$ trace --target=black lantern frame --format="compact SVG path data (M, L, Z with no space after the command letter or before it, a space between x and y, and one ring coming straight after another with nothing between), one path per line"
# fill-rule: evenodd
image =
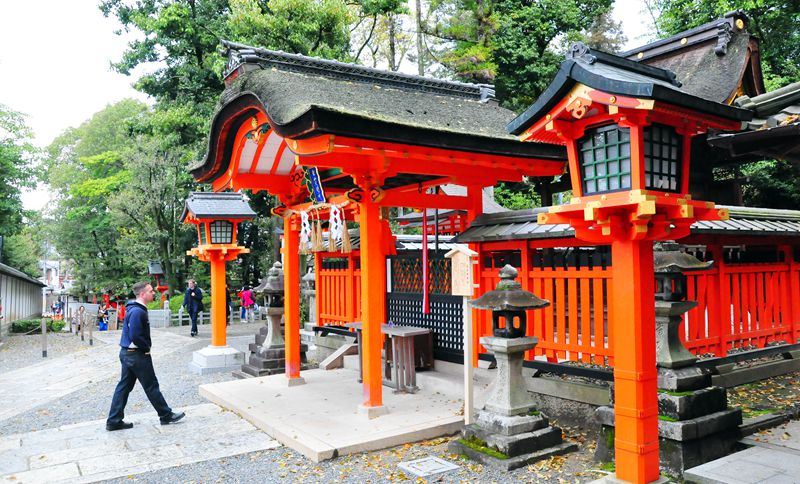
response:
M607 193L631 189L632 183L631 150L630 129L611 124L587 129L583 137L577 141L583 195L590 195ZM668 192L677 192L681 190L682 166L682 148L683 140L673 127L659 124L652 124L643 129L645 188Z

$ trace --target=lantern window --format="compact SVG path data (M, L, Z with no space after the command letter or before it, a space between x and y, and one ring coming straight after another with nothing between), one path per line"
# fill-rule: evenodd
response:
M207 235L206 231L207 227L205 223L199 223L197 226L199 241L200 245L205 245L207 242Z
M630 189L631 181L630 132L628 128L621 128L616 125L609 125L588 130L586 135L578 141L580 167L584 194L602 193Z
M678 191L680 187L681 165L682 154L681 149L682 140L673 127L662 125L654 124L644 129L645 180L645 186L649 189L665 191Z
M232 243L233 233L233 223L226 221L219 220L213 222L210 224L211 236L211 244L228 244Z

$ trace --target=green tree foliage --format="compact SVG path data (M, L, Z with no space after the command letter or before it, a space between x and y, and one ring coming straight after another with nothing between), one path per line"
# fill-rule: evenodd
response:
M46 180L56 194L57 205L50 215L52 222L50 229L57 250L61 256L75 262L75 277L84 291L122 288L125 284L123 258L118 248L119 232L113 221L109 206L109 200L129 182L132 174L125 168L124 153L131 145L130 136L132 127L146 115L147 108L144 104L130 100L125 100L105 108L79 127L67 131L55 139L47 149L47 156L44 162Z
M439 40L434 50L437 59L459 79L470 82L496 84L498 98L511 109L521 110L530 105L552 79L562 59L562 52L570 40L584 40L597 47L613 48L623 42L615 25L616 31L603 35L601 31L612 22L606 14L611 6L612 0L473 0L432 0L431 5L431 20L426 31L429 37Z
M657 28L665 35L672 35L722 17L725 13L741 9L750 19L748 30L761 40L760 53L765 80L769 91L800 79L800 6L800 2L789 0L656 0L655 4L660 13L657 19Z
M494 56L497 66L497 94L504 104L515 110L521 110L530 105L549 84L563 59L550 47L559 36L584 29L591 25L597 17L606 12L612 6L612 0L542 0L533 2L529 0L501 0L497 6L500 22L494 39L495 51Z
M232 39L258 46L301 54L333 59L346 59L349 51L349 33L350 13L345 2L338 0L271 0L267 2L256 0L230 0L231 12L226 24ZM371 0L370 4L379 2Z
M527 183L508 183L500 182L494 189L494 196L496 201L506 209L513 210L529 209L541 206L541 198L532 185Z
M25 123L24 116L0 104L0 179L2 183L0 187L0 235L9 236L17 233L21 230L24 213L21 198L21 189L32 187L34 174L33 164L36 151L31 142L32 133Z
M745 165L740 171L748 179L743 188L743 198L746 206L765 207L796 210L800 205L800 187L797 182L800 178L800 166L788 162L776 160L767 160Z
M37 277L41 276L41 272L39 268L39 260L42 253L41 246L34 241L34 234L29 228L24 228L20 233L10 236L4 238L3 249L3 263L8 265L27 274L32 277Z

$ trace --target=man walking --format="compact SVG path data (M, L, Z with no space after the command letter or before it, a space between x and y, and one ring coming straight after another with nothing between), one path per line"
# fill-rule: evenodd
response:
M191 331L190 335L193 337L197 335L198 331L197 326L197 317L198 313L204 310L202 299L203 297L202 290L196 286L196 282L191 278L188 282L188 287L186 290L184 295L183 306L189 313L191 324Z
M107 431L112 431L132 428L134 424L123 421L125 407L130 393L138 379L150 402L157 412L162 425L177 422L185 416L184 412L174 413L166 402L160 390L158 381L155 375L150 352L151 344L149 320L146 305L154 300L155 292L149 283L139 282L132 287L136 299L127 303L120 344L121 348L119 356L122 368L120 380L115 390L106 426Z

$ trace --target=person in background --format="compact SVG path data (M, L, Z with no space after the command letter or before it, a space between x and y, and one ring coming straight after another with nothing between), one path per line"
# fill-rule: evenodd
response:
M242 319L249 321L252 315L252 308L254 304L253 295L252 291L249 286L244 286L244 287L241 293L242 315Z
M184 294L183 306L189 313L191 324L191 330L190 334L192 337L196 336L198 332L197 325L197 314L205 309L202 302L203 296L202 290L196 286L196 281L192 279L189 279L187 288Z
M231 309L232 311L231 291L230 287L227 283L225 288L226 310L226 325L230 325Z
M150 331L147 304L153 301L155 293L150 283L140 282L132 286L136 299L127 303L127 313L123 323L119 357L122 367L120 380L115 390L106 424L106 430L113 431L132 428L134 424L124 421L124 410L130 393L138 380L156 411L163 426L179 421L185 416L184 412L174 413L166 402L161 392L152 364Z

